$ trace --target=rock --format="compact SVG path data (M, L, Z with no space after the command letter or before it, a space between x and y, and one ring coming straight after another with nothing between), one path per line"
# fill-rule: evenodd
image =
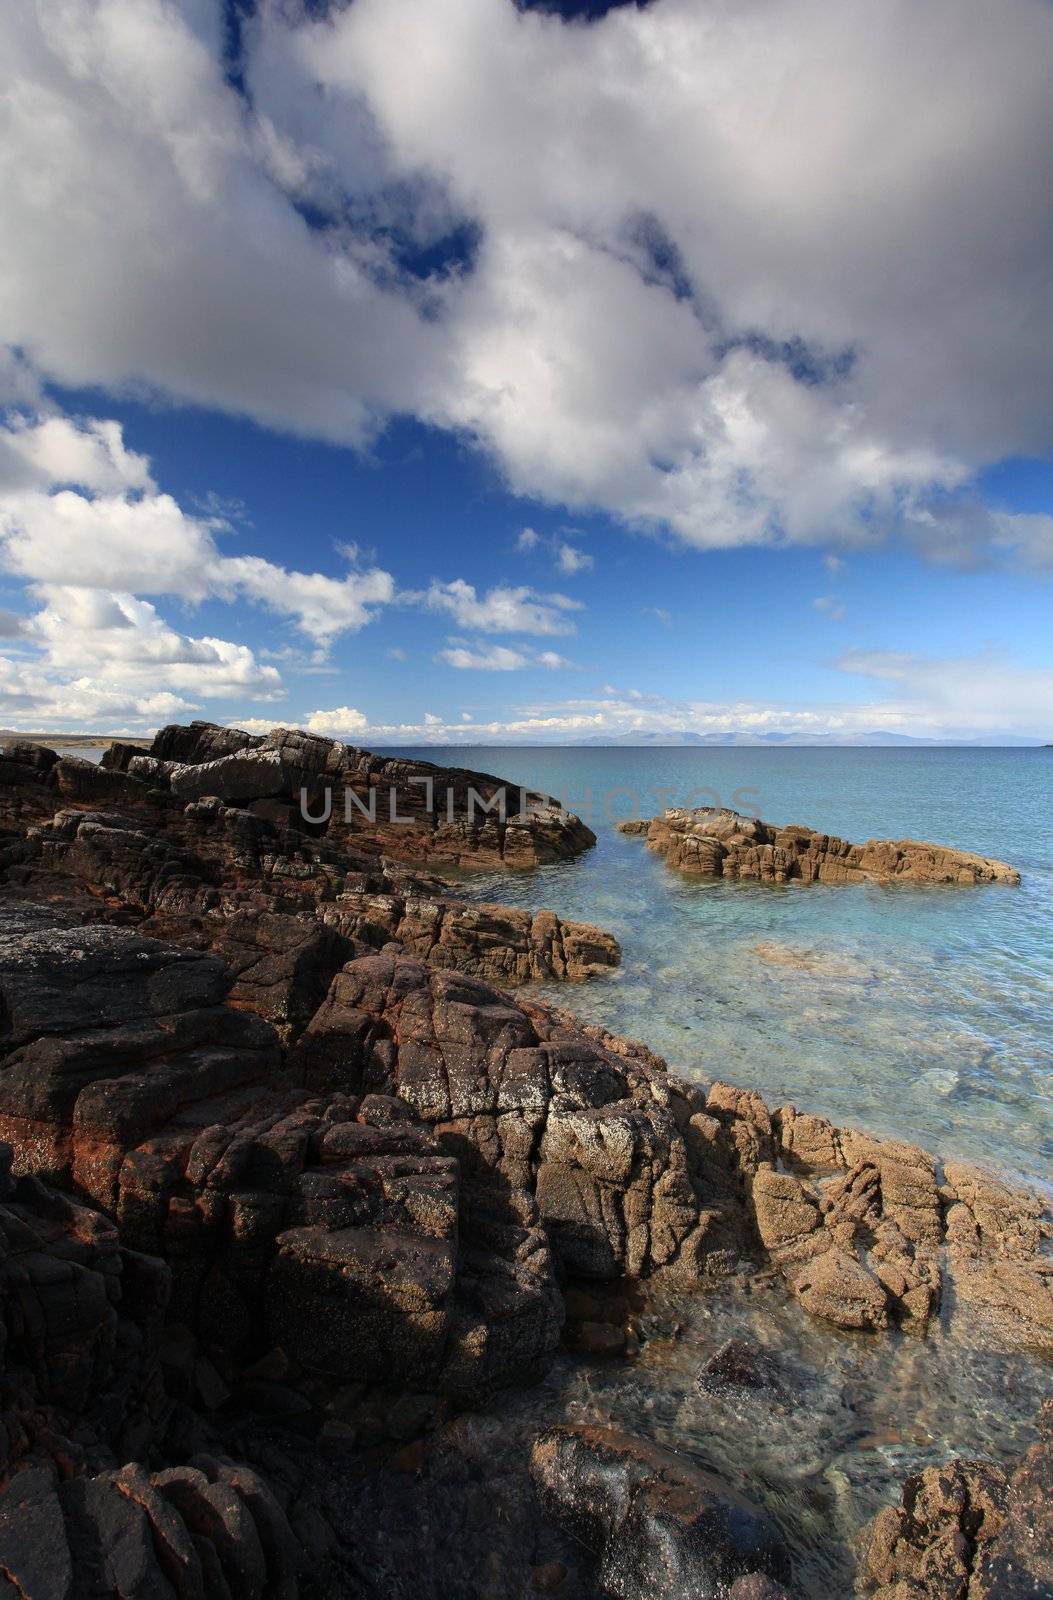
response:
M956 1461L943 1468L930 1467L906 1481L901 1504L881 1511L867 1530L860 1580L864 1591L887 1600L900 1600L902 1584L907 1594L925 1600L968 1594L978 1549L993 1539L1005 1521L1006 1485L1004 1473L987 1462Z
M0 1064L0 1125L18 1141L17 1167L79 1188L116 1221L126 1242L166 1258L173 1274L173 1314L203 1342L219 1344L237 1361L250 1364L278 1345L321 1374L347 1373L395 1384L421 1380L460 1393L525 1372L557 1344L563 1315L551 1251L532 1194L482 1177L463 1182L456 1157L414 1113L412 1101L376 1092L349 1099L335 1083L323 1097L278 1075L279 1042L264 1022L222 1002L229 976L213 956L190 955L119 929L67 927L49 911L38 920L20 906L0 942L0 995L7 1035ZM187 1349L178 1381L210 1410L225 1403L226 1386L209 1361ZM404 965L418 981L451 982L415 962ZM502 1007L525 1035L530 1023L501 995ZM374 1090L397 1086L374 1078Z
M600 1583L605 1593L631 1600L715 1600L737 1577L759 1572L777 1579L788 1578L790 1562L785 1543L773 1520L722 1481L673 1452L614 1429L577 1425L550 1429L538 1438L531 1453L531 1474L541 1505L560 1527L600 1556Z
M1027 1451L1009 1479L1001 1525L994 1529L993 1537L978 1544L971 1595L977 1600L1046 1600L1053 1595L1053 1401L1047 1401L1039 1418L1040 1440Z
M0 822L7 796L17 843L10 845L6 887L27 897L65 905L87 920L134 922L143 932L220 954L237 972L236 996L290 1035L299 1031L317 1008L332 976L360 944L378 948L395 941L428 962L515 984L541 979L583 981L620 961L618 942L601 930L554 915L465 901L438 880L411 875L379 854L380 836L312 837L286 820L208 800L177 808L168 795L119 771L80 761L75 805L41 787L36 774L0 793ZM50 803L53 814L41 824L39 811ZM26 817L27 793L36 807ZM131 756L133 770L145 758Z
M1053 1221L1038 1196L962 1163L947 1163L942 1197L946 1205L946 1230L951 1276L957 1296L993 1328L1000 1342L1053 1353L1053 1261L1047 1253L1047 1243L1053 1236Z
M397 1095L434 1128L443 1147L461 1163L462 1181L474 1206L506 1208L509 1190L531 1229L543 1222L551 1247L568 1274L600 1280L642 1276L658 1267L676 1267L694 1276L704 1236L687 1150L668 1101L662 1074L643 1054L615 1053L572 1022L530 1005L516 1005L501 991L394 956L373 956L349 962L301 1040L293 1059L313 1089L340 1087L355 1094L376 1087Z
M751 1175L751 1198L760 1240L809 1313L849 1329L884 1328L891 1320L924 1325L939 1306L941 1295L940 1247L943 1239L941 1203L933 1160L915 1147L834 1128L821 1119L800 1117L793 1107L783 1107L772 1121L783 1157L804 1176L760 1164Z
M728 1387L752 1389L767 1389L780 1394L783 1387L775 1364L766 1353L747 1341L740 1339L729 1339L704 1364L696 1379L697 1386L704 1394Z
M812 1314L843 1328L868 1330L884 1328L889 1323L886 1296L880 1284L854 1257L834 1246L828 1249L799 1271L794 1280L794 1289L806 1310Z
M693 810L671 809L645 823L635 821L618 825L623 833L646 834L648 847L662 855L669 865L687 873L778 883L797 881L804 883L902 882L976 885L982 883L1019 884L1019 872L1006 864L966 851L919 841L868 840L865 844L855 844L796 825L780 827L725 809L706 807Z
M265 738L204 723L162 728L148 753L155 767L121 747L111 759L141 781L150 778L185 804L208 796L239 807L261 802L277 802L290 822L336 839L354 838L370 850L408 861L441 861L448 864L530 866L572 857L595 844L595 836L575 815L563 812L553 799L524 791L493 775L382 756L293 729L276 727Z
M1047 1402L1039 1418L1039 1439L1009 1472L989 1462L955 1460L943 1467L931 1467L906 1480L900 1503L880 1511L863 1534L860 1592L877 1600L946 1600L947 1596L973 1600L1043 1600L1053 1595L1053 1402Z

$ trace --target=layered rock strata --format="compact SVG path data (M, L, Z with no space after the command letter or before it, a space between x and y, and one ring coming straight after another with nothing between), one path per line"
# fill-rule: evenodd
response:
M122 1245L112 1220L31 1178L10 1176L11 1147L0 1146L0 1483L0 1592L24 1600L87 1600L91 1597L187 1600L295 1600L308 1559L270 1488L253 1468L229 1458L204 1455L156 1470L142 1464L171 1416L159 1359L161 1331L168 1307L169 1272L163 1262Z
M595 844L595 836L577 816L562 809L554 798L523 789L493 775L381 755L297 730L277 726L265 737L199 722L162 728L146 755L134 746L114 743L103 758L116 783L122 777L163 793L182 805L209 797L240 807L264 808L269 816L299 825L306 815L319 820L312 825L330 840L351 842L365 851L405 861L464 866L526 867L572 858Z
M857 882L977 885L983 883L1019 884L1020 873L1008 864L970 852L915 840L871 840L859 845L797 825L780 827L725 809L705 807L693 810L671 809L652 819L619 823L622 833L645 836L648 847L661 855L670 866L692 874L760 882L845 883Z
M296 824L296 812L280 807L273 815L208 799L182 805L120 772L63 760L36 746L14 748L0 758L0 881L5 893L66 906L86 918L134 923L147 933L221 954L235 968L244 1000L281 1027L303 1027L319 1004L333 975L359 944L379 948L393 942L426 961L511 984L540 980L582 980L619 963L618 941L601 930L543 911L535 913L458 898L447 883L412 872L352 840L315 837Z

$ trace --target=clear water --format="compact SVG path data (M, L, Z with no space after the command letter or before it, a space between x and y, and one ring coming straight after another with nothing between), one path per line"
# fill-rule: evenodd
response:
M584 815L590 790L596 848L577 861L521 874L489 874L469 880L469 893L595 922L615 933L624 947L621 971L585 985L542 988L544 997L619 1032L642 1038L683 1074L702 1083L718 1077L878 1133L908 1137L942 1156L972 1158L1046 1185L1053 1171L1053 750L1037 749L491 749L414 751L433 760L468 763L561 796ZM776 823L798 822L858 841L872 836L929 839L1007 860L1021 870L1021 887L785 886L708 882L674 873L639 840L616 833L601 798L620 788L637 794L645 816L703 786L710 792L695 803L727 803ZM615 818L631 813L624 793L610 803Z
M1034 1416L1053 1386L1050 1367L1024 1355L1007 1355L976 1343L948 1323L935 1326L924 1340L898 1331L879 1336L846 1335L812 1322L778 1284L759 1279L737 1280L701 1294L648 1302L636 1320L642 1347L633 1360L584 1361L563 1356L538 1388L502 1400L496 1409L506 1422L522 1421L528 1430L557 1421L608 1423L653 1438L727 1480L774 1515L792 1551L794 1573L791 1591L802 1600L852 1600L859 1533L880 1508L896 1501L907 1476L958 1455L1011 1464L1035 1437ZM703 1364L729 1337L747 1341L765 1353L775 1372L777 1388L720 1387L702 1393L696 1379Z

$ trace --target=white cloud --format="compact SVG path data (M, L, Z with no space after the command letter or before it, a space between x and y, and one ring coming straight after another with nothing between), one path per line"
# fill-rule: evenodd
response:
M293 572L257 557L225 557L214 564L209 573L217 592L242 594L278 614L293 618L297 626L325 647L340 632L357 631L372 619L372 608L394 599L394 581L390 573L376 568L334 579L318 573Z
M836 595L822 595L814 598L812 604L814 609L824 614L832 621L839 622L845 619L846 609L844 604Z
M589 570L594 564L594 559L591 555L581 551L568 543L564 542L559 544L556 554L557 565L560 571L566 575L575 575L581 572Z
M359 630L394 593L393 577L377 567L339 577L293 571L251 555L224 555L217 541L231 530L220 519L192 516L154 484L147 459L126 449L119 424L108 420L14 415L0 429L0 568L26 585L30 614L5 622L0 632L35 653L30 709L34 715L149 715L163 703L170 712L200 708L201 698L246 697L275 700L284 691L277 667L263 664L250 647L210 635L198 637L173 629L145 596L172 596L186 602L247 600L288 619L313 641L314 652L307 670L317 670L331 641L340 633ZM20 712L25 704L4 682L0 710ZM155 692L159 673L171 695L167 702ZM272 648L270 659L287 659L288 652Z
M155 488L146 458L125 448L121 426L116 421L91 418L78 422L61 415L30 416L15 413L0 436L0 491L23 488L74 485L90 491L112 494L134 490L151 491Z
M385 652L386 657L391 660L404 663L407 659L407 653L402 647L396 646L388 648Z
M664 628L671 628L673 621L672 614L668 609L658 606L650 605L643 608L643 614L653 616Z
M620 7L589 27L490 0L358 0L314 21L301 5L262 4L246 29L248 100L225 81L216 8L182 0L28 0L0 11L0 45L10 90L0 107L0 201L7 226L0 276L0 317L7 339L30 357L5 364L11 396L31 406L36 372L72 385L133 386L327 439L363 443L393 413L409 413L474 439L517 492L572 506L599 506L645 530L667 530L701 548L750 542L862 544L898 532L945 560L988 546L1002 559L1049 562L1049 529L1016 518L1008 528L962 496L987 461L1050 451L1053 372L1040 334L1053 320L1051 211L1041 203L1053 118L1048 86L1053 14L1045 0L892 0L879 8L864 0L753 0L730 16L707 0ZM459 223L478 232L474 258L418 278L392 240L427 250ZM103 460L106 441L64 439L62 445Z
M540 536L532 527L524 527L520 532L517 538L516 545L517 550L521 552L528 552L536 548L540 541Z
M317 710L309 714L304 723L305 728L310 732L328 737L339 738L365 733L369 726L367 717L360 711L354 708L343 706L328 711Z
M534 653L495 644L476 649L453 641L449 647L439 652L436 659L461 670L511 671L534 667L541 667L547 670L557 670L569 667L570 663L556 652L550 650Z
M420 604L431 610L448 612L462 629L492 633L523 633L535 635L565 635L575 632L575 625L568 614L583 609L582 603L558 593L539 594L524 586L496 586L482 595L462 578L445 583L434 581L425 593L410 593L402 597L409 603Z
M847 652L836 664L843 672L890 686L893 699L891 713L907 731L948 730L955 735L1006 732L1044 739L1053 736L1050 708L1053 704L1053 666L1022 666L1004 652L991 649L958 657L935 657L912 652L877 650Z

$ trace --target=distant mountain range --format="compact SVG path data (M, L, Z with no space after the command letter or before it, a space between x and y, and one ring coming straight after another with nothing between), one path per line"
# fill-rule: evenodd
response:
M925 738L881 730L846 734L824 733L805 734L776 732L760 733L742 730L701 733L689 730L673 731L634 731L615 736L594 735L575 742L591 746L691 747L736 746L807 746L850 747L895 746L918 747L1042 747L1042 740L1008 734L996 734L970 739Z

